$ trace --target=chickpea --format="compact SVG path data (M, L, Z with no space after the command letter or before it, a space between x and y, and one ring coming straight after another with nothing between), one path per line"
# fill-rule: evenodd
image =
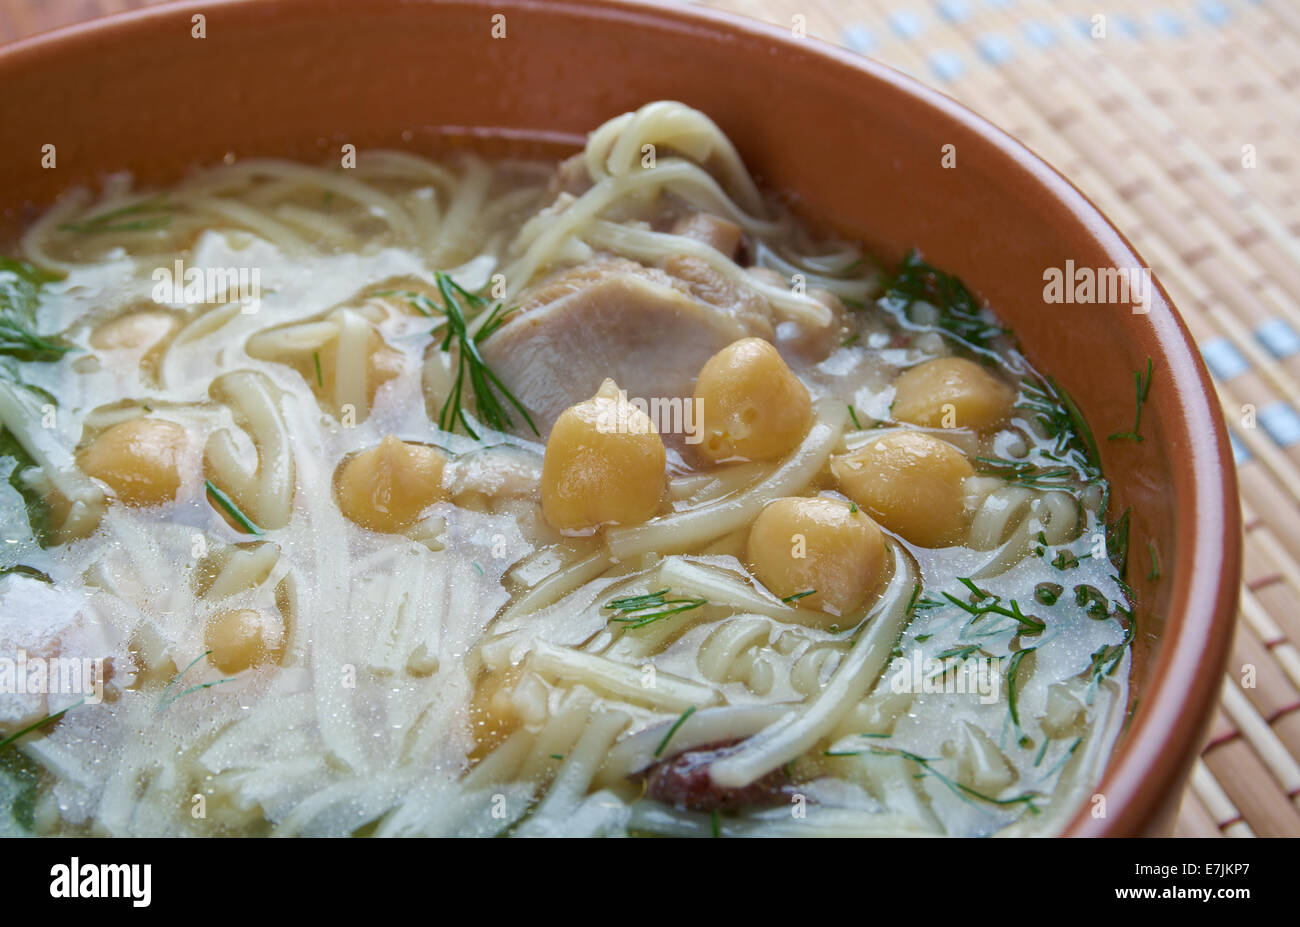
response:
M136 311L110 320L97 327L91 336L90 342L93 347L102 350L139 350L152 346L169 334L175 323L174 319L169 313L158 311Z
M997 425L1007 417L1015 400L1014 391L975 362L963 358L945 357L925 362L902 373L895 382L896 397L892 412L896 420L929 427L960 427L983 431Z
M959 542L967 526L964 496L964 480L975 473L964 454L954 446L922 432L900 431L885 436L832 460L831 469L842 491L885 527L911 542L924 547L938 547Z
M709 359L700 372L693 396L700 406L704 427L704 439L698 447L702 455L715 462L728 459L767 460L783 456L795 448L808 432L812 415L810 394L770 343L758 338L745 338L731 344Z
M339 317L337 313L324 320L299 323L255 334L246 342L245 349L250 357L288 364L300 373L318 400L333 406L339 401L337 376L340 326ZM367 403L373 403L379 387L402 374L404 361L401 352L389 345L377 329L370 324L366 333L365 394Z
M798 600L800 607L819 608L836 616L849 614L863 605L878 586L884 572L886 557L885 541L879 526L862 510L836 499L791 497L776 500L764 508L752 526L747 542L746 557L753 574L774 594L782 598L811 590L815 592Z
M238 673L253 666L269 662L278 663L282 658L283 630L256 610L244 608L231 610L216 616L208 622L205 632L205 644L211 663L221 672L231 674Z
M500 673L487 674L479 681L470 700L469 713L471 732L476 744L470 755L476 759L490 752L520 726L521 719L511 697L522 671L522 666L513 666Z
M175 423L153 418L137 418L113 426L104 431L77 454L78 465L86 474L107 484L115 493L119 501L129 506L151 506L173 501L181 483L180 465L188 444L184 429Z
M404 442L389 434L376 446L361 452L347 460L340 469L336 481L337 498L342 513L354 523L377 532L398 533L412 526L427 507L445 498L441 483L446 457L439 449L424 445Z
M295 365L319 399L332 402L336 396L337 387L338 339L334 338L322 345L313 357L311 353L295 355ZM379 332L372 328L367 335L366 374L365 378L367 401L373 403L378 390L384 383L399 376L403 370L402 354L388 344ZM319 361L319 374L316 366Z
M653 516L659 507L665 484L666 450L651 420L646 414L628 402L612 379L606 379L594 398L577 404L562 412L549 435L542 468L541 487L544 518L560 531L580 532L611 523L627 525L643 522Z

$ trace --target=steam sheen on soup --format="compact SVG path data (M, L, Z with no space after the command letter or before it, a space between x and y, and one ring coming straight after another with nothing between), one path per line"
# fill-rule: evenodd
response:
M962 285L915 255L881 270L852 243L814 234L756 186L729 141L703 113L662 101L605 122L562 164L364 151L345 169L250 158L199 171L168 191L140 192L112 177L97 198L73 190L29 229L0 267L0 468L0 566L0 797L6 833L368 835L969 835L1058 833L1094 787L1124 719L1133 615L1105 536L1107 491L1091 435L1069 399L1027 363L1010 335Z

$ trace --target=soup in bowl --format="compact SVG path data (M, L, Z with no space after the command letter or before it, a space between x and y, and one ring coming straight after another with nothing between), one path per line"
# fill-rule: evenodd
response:
M1144 481L1131 465L1116 479L1105 461L1156 438L1151 417L1164 374L1151 355L1134 369L1122 427L1100 435L1052 369L1031 364L1012 326L927 249L882 251L763 186L707 110L664 99L612 116L565 159L453 146L435 156L346 144L332 163L235 156L164 185L112 174L94 189L70 187L16 236L2 268L9 330L0 396L6 443L5 647L23 655L24 684L5 698L11 828L35 833L363 835L960 835L1061 833L1098 789L1112 751L1134 714L1140 626L1162 562L1156 541L1137 541Z

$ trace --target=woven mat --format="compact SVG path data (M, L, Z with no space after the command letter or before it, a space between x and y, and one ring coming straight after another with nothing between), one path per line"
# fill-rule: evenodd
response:
M1215 378L1236 451L1246 528L1245 578L1238 635L1218 711L1182 806L1176 833L1191 836L1300 836L1300 518L1300 112L1300 3L1295 0L782 0L712 0L711 5L739 12L875 57L950 95L1018 137L1080 186L1137 246L1178 304ZM0 0L0 42L112 11L146 5L155 0Z

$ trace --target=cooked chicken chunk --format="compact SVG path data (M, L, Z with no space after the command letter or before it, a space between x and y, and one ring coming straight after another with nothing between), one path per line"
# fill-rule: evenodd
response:
M770 336L771 327L762 297L720 278L714 279L687 266L691 281L624 259L603 257L553 276L522 296L519 313L481 345L482 356L511 392L528 408L544 438L562 411L592 395L606 378L614 378L632 399L690 401L695 379L706 360L727 345L748 335ZM681 446L680 437L667 433L664 442Z

